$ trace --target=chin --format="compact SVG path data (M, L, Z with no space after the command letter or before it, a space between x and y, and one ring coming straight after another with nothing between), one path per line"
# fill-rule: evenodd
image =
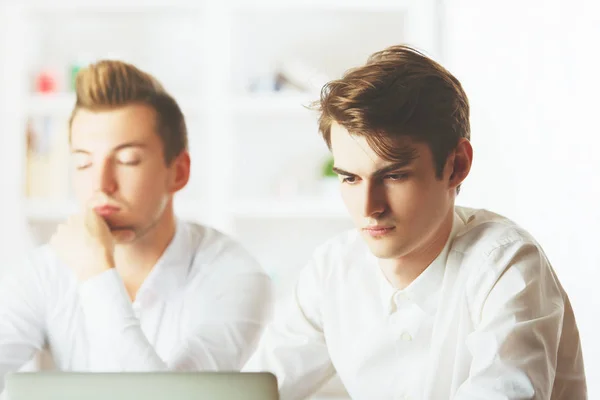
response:
M388 249L375 249L371 247L370 249L372 254L377 258L380 259L390 259L397 258L397 252L391 251Z
M399 246L394 246L389 242L378 239L379 240L367 240L367 245L372 254L378 258L383 259L388 259L395 258L399 257L402 253L398 247Z
M119 246L122 246L131 244L137 241L138 239L137 233L136 235L135 234L132 238L128 240L124 240L117 237L115 237L115 244Z

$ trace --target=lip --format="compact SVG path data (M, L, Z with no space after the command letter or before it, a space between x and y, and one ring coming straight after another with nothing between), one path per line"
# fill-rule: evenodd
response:
M391 226L372 226L370 227L363 228L363 229L366 233L374 237L378 237L383 236L389 233L395 229L395 227Z
M120 211L120 208L115 206L108 205L104 205L104 206L95 207L94 209L97 214L104 217L109 216Z

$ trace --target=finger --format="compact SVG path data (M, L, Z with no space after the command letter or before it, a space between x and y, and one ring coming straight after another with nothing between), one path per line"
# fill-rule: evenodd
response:
M94 209L95 207L100 206L106 203L107 203L108 199L107 195L101 192L99 192L95 194L89 199L88 200L86 204L86 208L90 209Z
M87 224L94 221L94 220L97 215L93 208L89 207L86 207L84 212L83 215L85 223Z
M84 220L85 224L88 228L92 228L104 225L107 227L107 225L105 221L93 208L89 207L87 207L84 214Z

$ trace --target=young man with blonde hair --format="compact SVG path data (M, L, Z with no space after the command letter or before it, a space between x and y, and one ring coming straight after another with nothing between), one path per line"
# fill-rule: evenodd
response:
M470 399L528 399L579 400L587 397L579 334L570 302L540 245L526 231L508 219L492 212L455 206L455 198L471 167L473 152L470 141L469 102L458 80L439 64L414 49L404 46L393 46L372 55L365 65L350 70L340 79L326 84L319 103L321 132L334 157L335 170L340 178L342 196L357 229L331 239L316 250L312 259L302 271L293 295L266 331L258 350L244 370L269 370L278 376L282 400L306 398L336 372L353 399L465 400Z
M217 230L178 219L173 211L173 196L187 184L190 174L190 156L187 150L187 132L184 117L177 103L152 76L127 63L116 61L100 61L81 71L76 80L77 101L70 122L70 144L74 167L73 184L81 211L59 226L49 244L35 250L15 272L0 281L0 392L4 384L4 375L21 367L43 346L47 345L59 370L80 371L168 371L239 370L253 352L269 316L272 288L268 277L252 257L237 243Z

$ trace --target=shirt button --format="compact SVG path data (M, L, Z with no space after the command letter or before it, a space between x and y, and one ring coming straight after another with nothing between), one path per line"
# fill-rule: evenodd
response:
M403 332L400 337L402 341L406 341L407 342L412 340L412 336L407 332Z

